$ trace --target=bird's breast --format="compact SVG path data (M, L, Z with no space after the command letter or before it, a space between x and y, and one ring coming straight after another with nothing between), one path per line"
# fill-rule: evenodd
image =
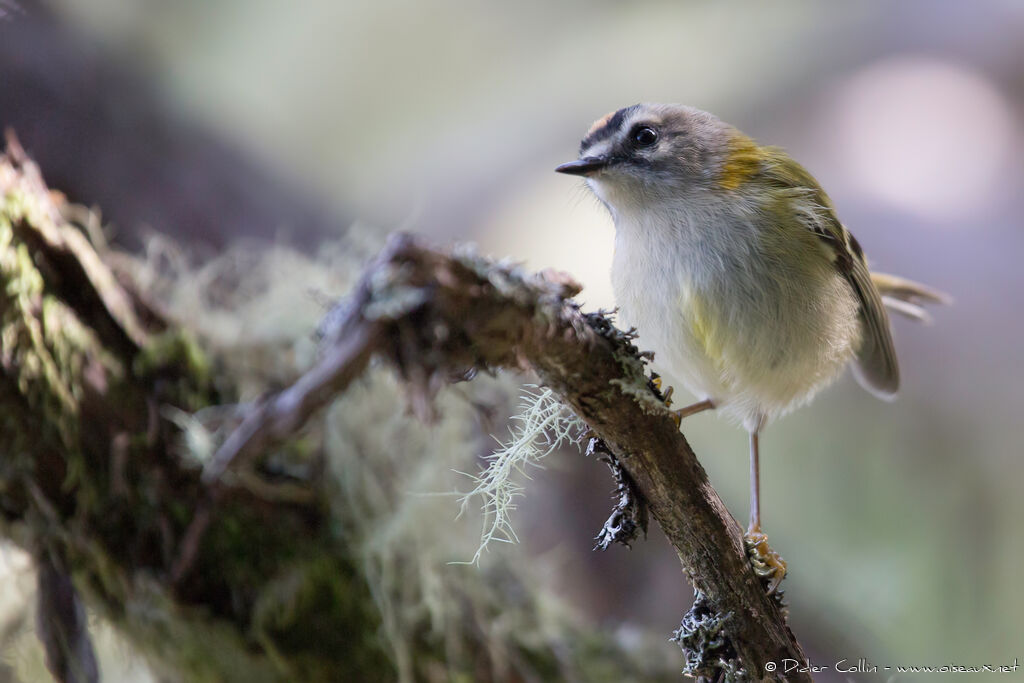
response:
M657 227L646 225L646 234L637 234L636 225L617 230L616 246L612 269L612 281L622 325L638 329L640 347L656 352L655 367L674 382L681 383L689 390L703 398L721 393L716 365L720 360L720 349L716 348L717 316L709 315L708 299L713 295L714 286L704 270L700 247L677 235L659 234Z
M848 284L816 250L813 240L803 243L804 232L794 232L787 242L765 244L757 224L718 215L704 215L655 223L617 218L616 248L611 277L623 324L636 327L642 347L655 352L655 368L699 397L739 406L735 415L745 420L754 413L777 414L809 397L819 387L836 376L852 356L859 339L856 302ZM699 230L687 228L700 219Z

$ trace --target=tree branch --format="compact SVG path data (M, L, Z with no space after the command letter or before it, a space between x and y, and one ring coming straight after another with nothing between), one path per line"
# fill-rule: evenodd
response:
M641 357L628 336L615 329L602 314L583 314L571 299L579 287L564 276L547 273L532 277L468 253L445 254L422 247L410 236L397 235L365 273L354 295L330 315L324 327L325 342L320 362L295 385L255 409L219 451L206 477L211 480L235 459L251 457L302 424L367 365L371 348L389 360L411 387L413 405L423 412L440 385L475 368L530 368L574 410L605 443L642 494L652 514L676 550L685 571L701 596L700 615L692 620L713 626L717 638L724 634L737 661L721 662L721 668L739 679L768 679L766 663L783 659L806 660L776 601L769 596L748 561L740 526L717 495L683 435L677 429L661 399L650 389ZM811 680L803 674L789 680Z
M51 670L59 680L94 680L95 666L78 598L122 628L139 648L186 680L354 680L364 676L383 680L393 669L376 635L380 620L350 547L332 531L323 481L315 501L272 503L245 487L218 490L215 510L208 509L214 492L200 483L196 463L182 456L178 431L159 415L172 407L187 412L218 402L205 357L187 331L174 328L115 276L78 229L65 223L37 168L11 136L0 160L0 533L31 551L38 559L40 633ZM173 571L182 552L190 552L191 573ZM206 533L191 546L189 533L201 519Z
M116 627L157 671L177 680L271 681L418 680L458 677L483 681L676 680L677 674L646 648L625 647L611 636L554 613L551 596L517 560L476 571L444 565L446 534L393 484L411 469L428 471L450 461L450 450L464 444L435 443L389 420L396 389L387 381L366 382L347 410L386 419L335 431L329 426L270 450L362 370L374 349L395 360L414 388L420 412L430 412L429 394L453 376L442 369L457 367L462 377L477 359L461 322L449 329L420 315L432 289L449 298L458 282L439 272L421 288L409 287L386 259L364 279L354 312L339 309L323 326L331 356L288 391L254 405L196 411L232 399L247 372L219 361L218 376L191 334L144 301L124 257L94 246L63 218L62 206L12 137L0 163L0 533L38 558L40 634L54 675L69 680L95 677L88 637L77 601ZM259 454L263 466L204 486L198 464L210 437L235 425L243 407L257 415L233 441L242 460ZM476 341L503 328L501 307L487 311L490 322L468 321ZM343 439L388 434L386 443L360 443L358 458ZM461 435L471 434L468 414L441 417ZM424 454L425 462L409 463L405 448ZM501 287L502 269L488 287Z

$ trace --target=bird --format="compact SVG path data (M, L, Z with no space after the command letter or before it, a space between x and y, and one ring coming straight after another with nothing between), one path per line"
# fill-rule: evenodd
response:
M749 434L750 482L750 517L746 537L761 544L759 436L768 423L807 403L849 366L860 385L879 398L892 401L899 387L899 370L887 310L921 321L930 320L924 304L950 302L946 294L902 277L870 272L861 245L839 220L831 200L814 177L780 147L765 146L710 113L682 104L642 103L617 110L595 121L582 140L577 159L556 167L557 172L584 177L587 186L608 210L616 228L611 280L621 323L636 330L647 349L653 351L655 369L692 393L697 401L674 412L677 424L685 417L711 409L742 425ZM772 570L785 574L785 564L775 555Z

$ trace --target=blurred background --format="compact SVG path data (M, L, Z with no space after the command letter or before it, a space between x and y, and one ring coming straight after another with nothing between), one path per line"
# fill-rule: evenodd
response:
M596 117L638 101L679 101L712 111L761 141L783 146L817 176L878 270L902 274L948 292L957 300L930 327L894 322L904 381L899 402L879 403L846 378L807 408L773 425L762 439L762 507L772 545L788 560L792 627L817 665L861 658L883 665L999 665L1024 659L1024 532L1024 460L1018 438L1024 371L1021 355L1024 229L1024 4L1015 1L818 3L518 2L317 0L291 5L267 1L54 0L0 5L0 125L12 126L53 186L76 202L99 206L118 243L137 249L150 231L171 235L201 253L214 253L238 239L277 240L312 252L357 224L370 231L412 230L438 242L473 241L489 254L571 272L586 285L581 297L588 308L613 307L608 277L614 232L609 218L578 180L554 174L554 165L574 158L579 140ZM656 530L633 549L593 553L591 540L609 512L611 485L605 466L570 453L553 455L531 481L517 517L523 552L553 567L552 580L580 611L611 629L671 633L692 599L672 550ZM746 434L708 414L687 419L683 430L736 518L747 516ZM825 675L822 680L871 680L872 675ZM18 561L9 557L0 569L15 573Z

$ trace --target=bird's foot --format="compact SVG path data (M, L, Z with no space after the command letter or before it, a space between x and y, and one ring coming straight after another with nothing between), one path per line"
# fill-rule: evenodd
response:
M650 384L654 389L657 396L663 402L666 407L670 407L672 403L671 397L672 397L674 390L673 386L663 390L663 379L656 373L652 373L650 380Z
M787 564L778 553L771 549L768 543L766 534L762 532L759 526L751 526L744 535L744 540L747 554L757 576L766 582L768 595L773 594L778 588L787 573Z
M706 399L686 406L677 410L670 411L670 414L678 430L683 419L691 415L707 410L716 408L714 401L710 399ZM674 387L669 387L663 391L663 381L655 372L650 378L650 383L659 399L661 399L666 408L671 408L674 391Z

